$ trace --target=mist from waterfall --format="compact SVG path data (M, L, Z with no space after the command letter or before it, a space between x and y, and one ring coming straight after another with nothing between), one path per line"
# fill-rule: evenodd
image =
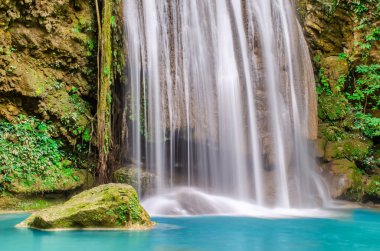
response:
M144 170L155 174L154 189L143 194L148 211L160 214L175 214L230 213L236 209L227 205L239 202L263 208L311 208L321 206L327 199L326 189L315 170L314 158L308 141L316 137L316 99L314 77L307 46L290 0L127 0L124 4L124 10L128 83L127 104L129 136L129 151L128 160L138 167L140 176ZM142 191L141 184L138 188L140 195Z

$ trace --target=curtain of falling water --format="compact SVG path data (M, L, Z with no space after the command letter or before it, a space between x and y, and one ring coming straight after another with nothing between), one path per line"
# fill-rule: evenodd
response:
M129 110L130 144L130 159L141 171L145 169L155 174L155 189L149 196L175 190L179 186L196 187L206 192L231 197L265 206L292 207L315 206L314 201L325 197L324 188L318 176L314 172L313 158L308 150L307 138L313 135L308 126L315 124L315 112L315 95L313 73L307 48L290 1L285 0L126 0L124 6L126 44L128 61Z

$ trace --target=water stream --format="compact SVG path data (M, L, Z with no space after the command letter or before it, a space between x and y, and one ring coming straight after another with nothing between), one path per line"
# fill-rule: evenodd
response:
M129 138L129 160L138 170L139 177L145 171L154 173L154 188L146 193L140 184L138 188L140 195L144 194L144 204L149 212L156 214L199 214L239 212L237 201L261 208L310 208L322 206L329 199L321 178L315 171L315 165L308 141L316 137L317 124L315 84L307 46L290 0L127 0L124 5L128 84L127 103Z

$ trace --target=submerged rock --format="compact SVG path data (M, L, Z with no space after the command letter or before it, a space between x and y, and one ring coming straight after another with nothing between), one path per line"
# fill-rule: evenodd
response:
M81 193L73 197L68 201L61 205L56 206L34 213L27 219L18 225L18 227L28 227L47 230L52 229L75 229L92 228L107 229L111 228L130 229L149 229L154 225L147 212L143 209L139 203L136 191L131 186L122 184L109 184L99 186Z

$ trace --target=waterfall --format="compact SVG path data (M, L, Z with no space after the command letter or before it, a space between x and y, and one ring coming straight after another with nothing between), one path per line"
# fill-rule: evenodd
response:
M138 170L138 176L147 171L155 175L154 188L144 194L147 209L159 213L197 213L230 212L232 207L223 207L231 200L262 207L281 208L307 208L320 206L327 197L323 183L316 172L309 140L316 137L316 98L313 72L307 46L290 0L125 0L124 8L128 85L127 102L129 136L128 159ZM142 189L140 184L138 190L141 195Z

